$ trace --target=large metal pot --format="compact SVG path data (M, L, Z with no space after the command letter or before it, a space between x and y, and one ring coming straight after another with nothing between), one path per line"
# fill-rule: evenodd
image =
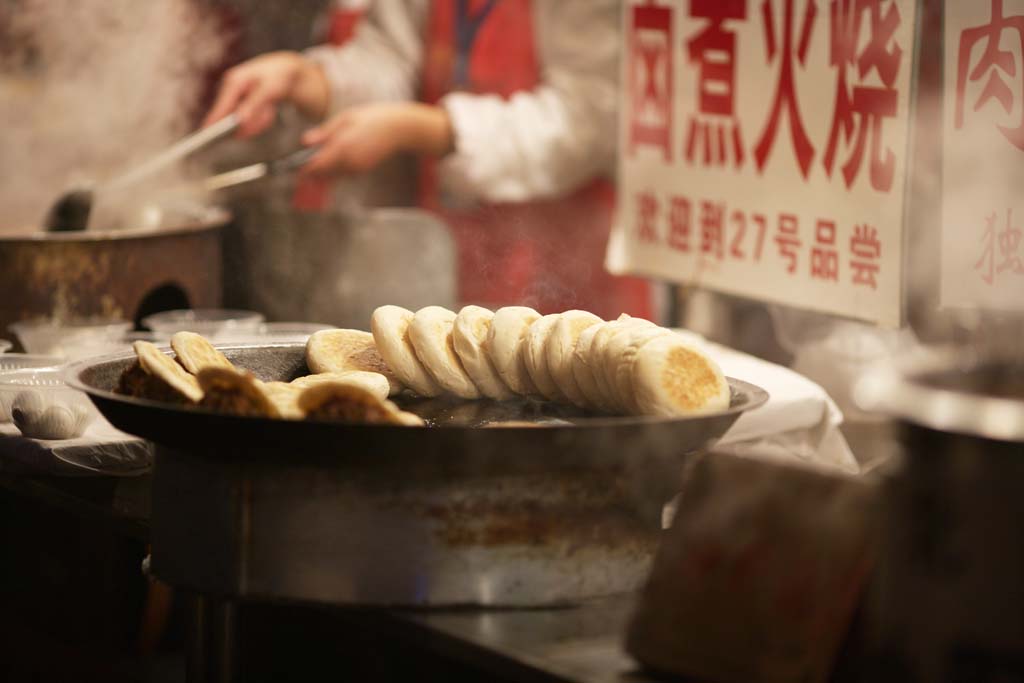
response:
M225 295L229 306L261 311L271 320L307 320L367 330L372 312L379 305L392 304L415 310L427 305L456 306L456 272L454 243L444 223L423 210L408 208L350 209L312 213L297 211L281 199L265 202L253 201L240 207L225 240Z
M862 403L896 417L903 451L902 461L885 483L886 512L879 567L870 608L872 663L870 681L971 681L1024 680L1024 401L1024 364L1004 359L969 359L962 355L939 355L901 365L894 370L865 379L858 391Z
M148 313L174 308L219 306L221 299L221 253L220 230L230 217L225 211L217 209L199 209L186 215L175 216L158 227L66 233L27 232L23 234L0 236L0 335L15 321L40 317L66 319L97 316L138 321Z

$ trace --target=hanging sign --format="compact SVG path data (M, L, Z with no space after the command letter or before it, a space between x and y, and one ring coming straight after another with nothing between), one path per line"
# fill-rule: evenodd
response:
M903 232L916 3L890 0L635 0L624 5L618 218L608 250L608 268L614 272L641 274L744 296L894 325L901 321Z
M1021 234L1024 227L1024 19L1024 2L988 0L976 2L945 2L944 71L943 192L941 303L949 307L1024 310L1024 247Z

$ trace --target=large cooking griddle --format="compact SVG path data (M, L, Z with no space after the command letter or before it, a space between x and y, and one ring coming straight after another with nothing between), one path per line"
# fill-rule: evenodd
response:
M471 456L477 469L481 460L501 461L512 455L521 464L540 460L547 469L560 462L566 465L579 458L596 459L614 458L623 446L668 455L698 451L722 436L742 412L761 406L769 397L763 389L730 377L731 403L727 410L698 416L678 418L601 416L586 413L574 407L533 400L504 402L398 397L395 401L403 408L422 416L427 427L351 424L241 417L126 396L115 392L121 374L135 361L135 353L130 353L71 364L68 383L87 393L107 419L121 430L176 449L208 452L243 450L253 457L272 456L283 449L314 458L323 456L348 460L370 457L379 465L382 459L418 462L430 457L444 457L449 465ZM308 374L303 344L245 344L219 347L230 360L265 381L286 381Z
M154 575L175 587L236 599L278 599L336 605L529 606L560 604L634 590L644 582L659 537L661 505L676 492L687 453L702 449L721 436L741 413L765 402L767 393L745 382L730 379L732 401L727 411L691 418L601 417L540 401L493 403L399 398L400 403L429 422L425 427L382 426L236 417L127 397L113 392L123 371L134 362L134 353L83 361L70 367L68 381L87 393L114 426L156 442L151 521ZM307 373L303 344L220 346L229 359L265 380L288 380ZM518 426L487 426L512 421Z

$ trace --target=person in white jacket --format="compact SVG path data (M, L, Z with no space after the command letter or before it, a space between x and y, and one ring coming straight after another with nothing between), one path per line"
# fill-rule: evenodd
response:
M378 0L345 46L319 46L303 53L279 52L258 57L229 70L205 122L211 123L233 111L240 117L242 136L257 135L272 124L278 104L289 101L310 118L323 122L303 134L303 144L321 147L302 171L312 176L366 172L397 153L410 152L430 161L423 168L422 204L441 213L453 229L460 252L461 299L487 305L518 303L551 310L581 307L609 314L650 315L648 289L639 281L610 276L602 267L613 196L609 182L614 172L617 132L619 4L613 0Z

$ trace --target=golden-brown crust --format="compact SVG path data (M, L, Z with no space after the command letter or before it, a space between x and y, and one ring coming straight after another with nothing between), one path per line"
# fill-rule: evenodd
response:
M299 397L298 404L308 419L322 420L354 424L388 424L401 425L422 424L421 420L410 414L402 412L390 401L382 400L366 389L355 385L334 382L319 384L306 388Z
M190 375L172 358L151 343L138 341L132 345L138 358L122 375L118 383L117 391L138 398L144 398L178 404L195 404L203 395L196 378Z
M308 375L294 379L290 384L300 390L308 388L315 385L333 382L356 385L369 391L382 400L386 399L390 390L390 383L383 374L365 371L351 370L339 372L330 372Z
M170 344L177 356L178 362L191 374L198 375L201 370L210 367L218 367L235 369L232 363L206 339L200 335L192 332L183 331L175 334L171 337Z
M239 416L278 418L282 417L281 412L261 384L252 373L221 367L209 367L202 370L197 377L204 394L199 405L204 408Z
M388 379L390 387L389 394L394 395L401 391L402 385L386 364L377 349L372 334L359 330L334 329L317 331L307 341L306 355L307 364L313 373L334 373L352 371L359 371L379 373Z
M275 381L262 383L262 387L268 398L277 408L283 417L290 419L302 419L304 415L298 406L297 399L301 392L301 388L290 383Z
M145 370L140 362L136 361L122 373L115 392L132 397L180 405L194 405L196 402L158 376L151 374Z
M138 357L138 361L144 371L162 381L170 390L178 392L187 402L194 403L199 401L202 397L202 391L195 377L191 375L177 362L151 343L139 340L133 343L133 347Z
M706 357L695 351L681 346L669 350L661 380L664 391L678 405L686 410L696 410L702 408L712 399L720 393L720 382Z

